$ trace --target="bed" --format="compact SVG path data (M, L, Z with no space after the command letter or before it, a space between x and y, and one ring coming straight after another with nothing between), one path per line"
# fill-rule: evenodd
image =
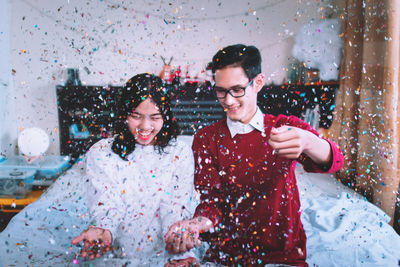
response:
M388 223L390 219L384 212L364 199L363 197L339 183L332 175L306 173L299 164L296 171L302 206L302 219L307 237L307 246L308 254L307 261L310 266L398 266L400 258L400 237ZM90 221L87 211L83 183L84 175L83 162L80 161L59 178L39 200L28 206L13 218L5 230L0 233L0 266L76 266L74 261L75 255L79 253L79 247L70 247L70 240L77 235L89 225ZM123 259L115 259L108 256L92 262L84 262L79 259L78 264L82 266L123 266L127 261ZM191 143L192 136L180 136L186 142Z

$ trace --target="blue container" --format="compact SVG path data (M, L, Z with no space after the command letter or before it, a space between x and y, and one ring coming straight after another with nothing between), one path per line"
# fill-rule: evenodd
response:
M29 194L32 190L33 183L36 172L35 170L26 170L15 168L0 168L0 195L14 196L18 195L20 196Z
M56 178L60 175L70 167L69 160L70 160L69 156L43 156L32 163L27 163L26 159L22 156L13 156L0 163L0 170L5 168L10 169L8 168L23 170L32 170L36 172L35 179L52 179Z

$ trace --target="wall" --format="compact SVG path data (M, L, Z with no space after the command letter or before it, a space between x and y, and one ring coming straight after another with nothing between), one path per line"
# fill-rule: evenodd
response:
M79 68L82 82L89 85L120 85L137 72L148 72L159 73L162 66L161 56L168 58L174 57L172 64L189 70L193 74L201 71L217 50L229 44L238 43L253 44L260 48L263 58L263 69L267 77L267 83L281 84L286 75L286 66L293 60L290 55L295 34L302 24L312 19L317 20L329 10L329 1L319 0L300 1L286 0L258 0L250 2L241 0L205 1L118 1L101 0L97 1L59 0L15 0L10 2L11 10L11 54L16 110L16 130L34 126L44 129L51 137L50 153L59 153L58 126L55 85L65 83L67 67Z
M17 134L15 119L15 103L13 86L13 82L11 78L11 69L10 42L11 44L10 35L10 8L8 0L0 0L0 58L0 90L1 94L0 101L0 156L9 156L14 153L15 145L15 138Z

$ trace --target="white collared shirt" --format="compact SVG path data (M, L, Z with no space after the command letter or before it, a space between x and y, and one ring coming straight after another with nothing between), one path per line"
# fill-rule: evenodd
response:
M258 106L256 112L253 117L248 124L243 124L242 122L238 121L234 121L230 119L227 116L227 125L230 132L232 139L237 134L246 134L256 129L261 132L265 134L264 125L264 119L263 114L259 108Z

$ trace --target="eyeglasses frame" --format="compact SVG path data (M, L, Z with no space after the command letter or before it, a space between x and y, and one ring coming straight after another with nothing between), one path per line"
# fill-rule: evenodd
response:
M229 93L232 97L237 98L239 98L245 96L246 90L249 86L253 83L254 79L252 79L243 87L241 87L239 88L243 90L243 95L238 96L234 96L231 92L233 89L226 90L226 89L221 87L219 88L225 89L225 94L223 97L219 97L218 98L217 93L215 89L215 85L217 84L214 84L213 89L214 94L215 94L218 99L222 99L226 98L227 94Z

